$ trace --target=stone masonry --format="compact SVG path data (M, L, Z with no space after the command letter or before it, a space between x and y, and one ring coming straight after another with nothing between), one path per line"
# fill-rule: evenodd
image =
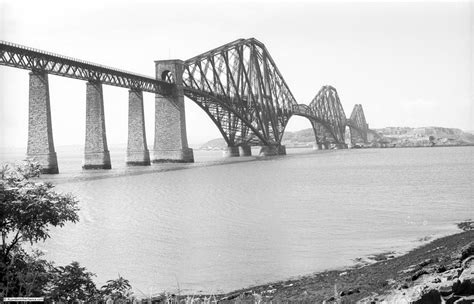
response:
M107 144L105 124L103 97L102 84L98 82L90 82L87 83L86 96L86 127L85 148L83 169L111 169L111 165L110 156Z
M173 76L176 86L172 96L163 96L156 93L155 102L155 134L152 162L194 162L193 151L188 146L186 130L185 113L183 84L182 77L184 66L183 60L165 60L163 61L155 61L156 67L156 79L165 80L169 72Z
M58 174L58 169L57 156L55 151L53 139L49 90L48 73L34 71L29 74L29 110L28 133L27 158L37 161L42 167L42 173L53 174Z
M150 158L147 146L144 115L143 91L129 90L129 101L128 124L128 135L127 158L127 165L150 165Z

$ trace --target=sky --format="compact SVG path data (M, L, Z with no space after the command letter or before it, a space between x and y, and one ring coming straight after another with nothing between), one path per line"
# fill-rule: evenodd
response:
M474 1L371 1L214 1L47 1L0 0L0 39L141 74L154 76L154 60L167 59L187 59L239 38L256 38L265 44L298 103L308 104L324 84L336 87L347 117L355 104L362 104L370 128L393 126L438 126L474 130L474 23ZM62 145L83 144L85 139L85 82L51 75L49 79L54 141L56 146ZM28 71L0 66L0 147L26 147L28 112ZM110 145L127 143L128 90L104 85L104 96L107 136ZM186 98L186 119L189 143L193 146L222 136L204 112L190 100ZM146 129L149 149L153 148L154 94L144 93ZM301 117L293 117L286 130L294 131L311 127L309 121Z

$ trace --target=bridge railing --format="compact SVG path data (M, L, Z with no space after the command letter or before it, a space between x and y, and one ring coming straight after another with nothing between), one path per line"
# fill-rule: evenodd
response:
M0 41L0 65L3 65L32 70L42 70L48 73L71 78L92 81L99 81L105 84L139 90L166 95L170 94L174 85L164 81L157 80L147 76L90 62L37 49L1 40Z

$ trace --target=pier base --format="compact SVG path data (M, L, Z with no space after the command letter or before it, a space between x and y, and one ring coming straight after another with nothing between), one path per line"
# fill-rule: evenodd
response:
M223 150L223 156L226 157L239 157L239 147L231 146L229 146Z
M88 82L86 85L86 127L85 150L84 156L83 169L111 169L110 155L107 144L105 124L105 120L103 98L102 84L98 82Z
M150 165L150 155L147 146L145 128L143 100L143 94L141 91L131 90L129 92L129 102L128 125L128 140L126 164L130 166L145 166Z
M322 150L322 144L316 143L314 143L313 146L313 150Z
M52 130L50 103L48 73L34 71L29 74L29 109L28 132L27 158L38 162L42 167L41 172L47 174L55 174L59 173L56 153L54 146Z
M239 152L240 156L252 156L251 146L242 145L244 146L239 146Z
M261 148L259 154L261 156L271 156L282 155L286 155L286 147L283 145L271 145L267 146L261 146Z

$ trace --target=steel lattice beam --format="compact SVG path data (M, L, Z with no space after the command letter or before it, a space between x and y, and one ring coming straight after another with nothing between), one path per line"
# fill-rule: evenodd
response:
M347 122L351 132L351 139L352 143L360 142L367 143L368 126L365 117L362 106L361 104L356 104L354 107L350 117Z
M4 41L0 41L0 65L30 70L40 70L55 75L71 78L89 81L97 81L109 85L121 87L165 95L169 95L173 89L174 85L164 81L160 81L149 77L120 70L76 59L43 51L11 43Z
M185 69L183 77L185 95L201 106L212 119L223 135L229 146L246 145L271 145L280 143L284 129L292 113L292 109L297 103L270 55L264 45L256 39L240 39L185 61Z
M335 88L331 86L323 86L313 99L308 106L295 108L294 114L308 117L312 122L315 127L317 136L317 140L319 143L328 142L339 144L344 144L345 136L345 129L347 121L343 108L340 102L338 94Z

